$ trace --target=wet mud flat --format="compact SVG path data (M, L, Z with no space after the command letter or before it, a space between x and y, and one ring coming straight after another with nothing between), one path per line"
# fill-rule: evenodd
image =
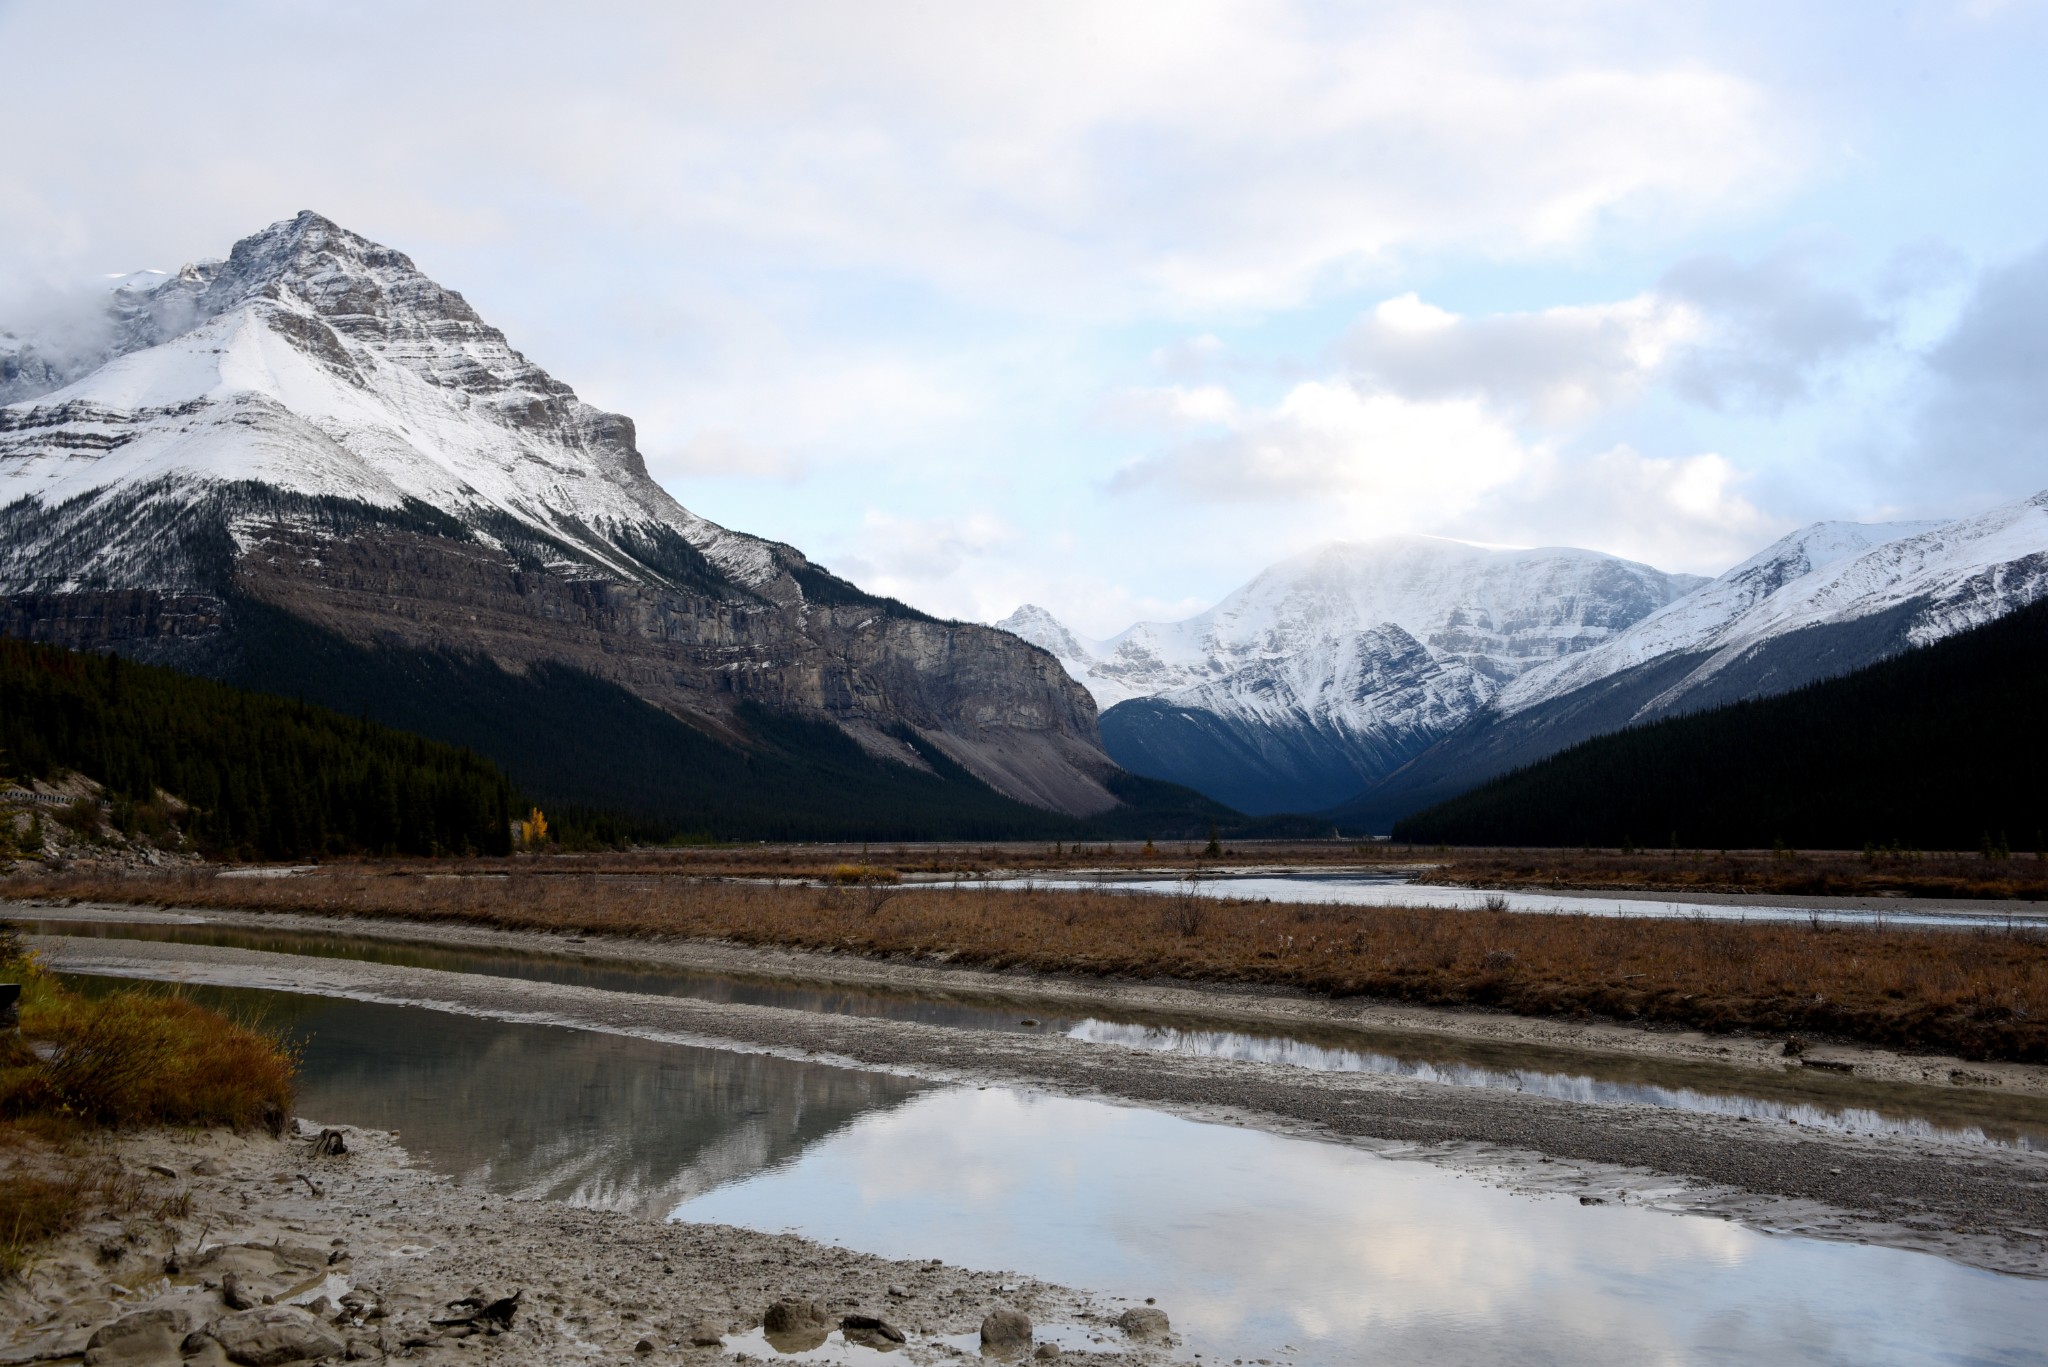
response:
M289 1138L154 1132L112 1141L111 1159L163 1191L190 1193L186 1210L171 1221L98 1220L54 1241L23 1276L0 1287L0 1364L70 1361L225 1363L324 1360L484 1361L522 1367L571 1362L715 1362L743 1352L808 1361L927 1363L959 1359L991 1312L1009 1308L1034 1321L1034 1337L1067 1362L1151 1364L1173 1357L1173 1339L1134 1337L1115 1322L1134 1307L1017 1276L869 1256L803 1238L492 1195L417 1166L395 1136L382 1131L332 1126L344 1152L323 1152L321 1126L303 1122ZM1028 1339L1009 1356L1031 1357Z
M2038 1276L2048 1272L2048 1160L2018 1149L1816 1131L1812 1127L1644 1107L1595 1106L1369 1074L1316 1072L1234 1060L1109 1049L1059 1036L968 1031L902 1021L623 993L386 964L298 957L215 946L67 939L48 942L60 969L284 989L814 1060L940 1082L999 1082L1141 1105L1185 1116L1346 1142L1478 1173L1506 1187L1730 1217L1753 1227L1926 1250L1975 1267ZM1326 1018L1335 1007L1308 999L1139 984L1078 983L692 943L618 942L380 923L379 934L460 936L461 941L777 975L784 978L1082 1005L1102 999L1233 1020ZM1348 1008L1347 1024L1774 1071L1787 1068L1774 1044L1422 1010ZM1859 1075L1947 1087L1956 1062L1839 1049ZM2009 1066L1979 1076L2014 1099L2040 1094L2040 1071ZM301 928L365 930L361 924L301 916Z

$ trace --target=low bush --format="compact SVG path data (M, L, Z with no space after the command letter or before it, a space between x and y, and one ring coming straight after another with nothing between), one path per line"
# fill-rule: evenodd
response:
M146 1207L156 1215L176 1214L145 1188L88 1142L97 1129L144 1125L222 1126L282 1133L290 1112L298 1056L293 1046L172 994L131 989L92 999L67 989L0 924L0 981L21 983L20 1031L0 1034L0 1278L21 1273L37 1245L100 1208L122 1215Z

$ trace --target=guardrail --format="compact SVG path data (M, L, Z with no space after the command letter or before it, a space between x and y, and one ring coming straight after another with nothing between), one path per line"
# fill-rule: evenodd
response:
M0 802L26 802L54 806L64 805L69 799L53 794L45 794L22 789L0 790Z

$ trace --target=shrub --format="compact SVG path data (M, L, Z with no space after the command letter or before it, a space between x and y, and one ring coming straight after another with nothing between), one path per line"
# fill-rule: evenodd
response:
M104 1126L168 1124L219 1125L281 1134L289 1115L298 1060L297 1049L279 1038L247 1027L171 993L125 990L94 1000L66 990L12 936L0 940L0 976L22 980L21 1033L0 1050L0 1117L42 1118Z

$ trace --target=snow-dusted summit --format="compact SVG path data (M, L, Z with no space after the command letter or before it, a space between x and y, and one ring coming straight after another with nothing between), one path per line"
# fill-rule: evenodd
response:
M306 212L238 242L227 260L190 264L172 276L138 272L111 290L99 346L65 359L30 341L18 342L0 366L12 403L0 412L0 507L28 498L50 508L168 485L253 483L394 510L416 503L457 519L490 544L531 540L544 563L585 565L633 580L649 571L621 542L675 531L740 583L765 584L777 570L771 544L728 532L686 511L647 476L629 419L594 409L515 350L461 298L423 275L406 256ZM56 586L58 571L82 583L149 552L146 527L121 527L89 557L47 557L40 539L0 548L0 581Z
M2048 491L1954 521L1881 524L1821 523L1799 530L1607 642L1533 669L1512 682L1471 722L1345 807L1346 816L1368 829L1385 829L1397 818L1599 734L1687 712L1782 692L1858 669L2002 616L2048 595Z
M1033 605L997 624L1052 652L1104 707L1104 743L1126 768L1188 784L1248 810L1314 810L1353 795L1487 705L1506 684L1539 665L1575 656L1609 640L1705 581L1594 552L1567 548L1505 550L1428 537L1391 537L1367 542L1330 544L1274 565L1203 614L1173 623L1139 623L1107 641L1085 640Z

